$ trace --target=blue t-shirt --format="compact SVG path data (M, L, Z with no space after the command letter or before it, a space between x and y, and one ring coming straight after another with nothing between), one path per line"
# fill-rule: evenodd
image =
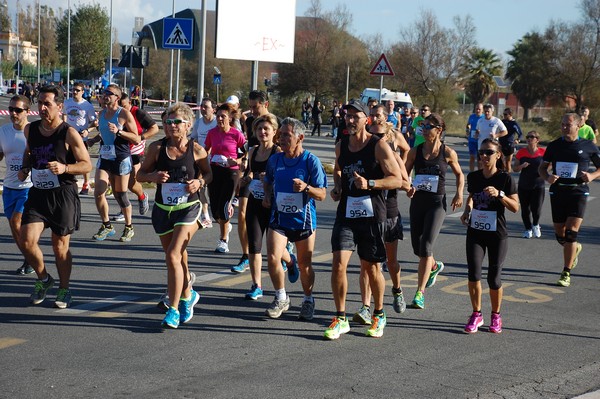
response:
M283 228L293 230L315 230L317 226L316 209L315 200L304 193L294 193L293 188L293 179L298 178L307 183L312 187L319 188L327 187L327 178L323 167L319 159L313 154L305 150L300 156L292 159L286 158L283 152L274 154L269 158L264 179L265 183L273 185L273 196L271 200L271 217L270 222L278 225Z
M479 116L477 114L473 113L474 114L471 114L468 120L468 124L470 125L469 139L475 140L476 128L479 120L484 116L483 114Z

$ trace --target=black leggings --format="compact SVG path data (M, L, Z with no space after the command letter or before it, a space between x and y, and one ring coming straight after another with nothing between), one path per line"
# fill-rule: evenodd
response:
M443 225L446 214L446 199L445 195L417 195L411 200L410 209L410 223L411 241L414 254L419 257L426 257L433 256L433 247Z
M246 214L246 223L248 243L249 253L252 254L260 254L262 249L262 243L264 234L269 224L271 212L271 208L266 208L262 206L262 200L255 199L251 193L247 203Z
M518 194L521 206L521 217L526 230L532 230L532 225L538 225L539 223L541 212L545 197L545 190L544 186L539 188L529 189L519 189ZM533 217L533 224L531 219Z
M486 253L486 248L488 251L488 257L489 263L487 277L488 285L490 289L498 290L502 287L501 276L502 267L508 251L508 240L505 238L499 239L495 233L488 233L479 231L469 228L467 233L466 246L466 251L468 270L468 278L469 282L476 282L481 280L483 259Z
M226 218L224 209L226 202L231 200L234 194L234 190L238 179L238 170L233 170L229 168L225 168L217 165L211 164L213 178L212 182L208 185L211 210L214 218L218 220L228 220L228 216Z

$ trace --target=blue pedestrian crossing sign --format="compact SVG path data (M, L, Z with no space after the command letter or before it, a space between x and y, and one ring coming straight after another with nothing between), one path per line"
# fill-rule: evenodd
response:
M163 43L162 47L165 49L193 50L193 19L183 18L163 18Z

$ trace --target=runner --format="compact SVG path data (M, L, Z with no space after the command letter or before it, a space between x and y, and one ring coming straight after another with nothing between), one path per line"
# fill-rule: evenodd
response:
M193 124L194 113L185 103L177 103L168 108L168 119L166 119L166 137L151 144L138 176L139 181L157 183L154 207L152 211L152 221L155 232L159 235L165 254L168 273L168 290L170 305L162 322L163 327L176 328L182 323L188 323L193 318L193 309L199 298L198 292L193 290L189 272L187 246L200 226L201 206L199 195L199 190L213 179L206 151L192 139L186 138Z
M279 143L283 152L274 154L269 158L265 175L263 179L265 195L263 201L263 206L272 210L267 238L268 271L275 290L275 297L265 314L271 318L278 318L290 308L290 299L285 290L285 278L281 263L288 241L296 243L297 259L304 296L299 319L308 320L313 319L315 304L312 294L314 285L315 274L312 265L312 257L316 236L317 220L315 200L322 201L326 195L327 180L322 164L316 156L303 148L302 144L305 136L303 123L293 118L287 118L282 121Z
M22 217L29 190L32 185L30 177L23 181L19 180L18 173L22 166L24 153L26 146L25 128L29 122L27 118L30 107L29 99L22 95L16 95L11 98L8 108L11 122L0 127L0 160L5 159L6 165L6 173L3 183L2 200L3 198L4 213L9 222L12 236L21 252L20 241L20 232ZM34 274L34 269L25 261L16 271L17 275Z
M414 253L419 257L418 278L418 287L411 305L416 309L425 309L425 289L433 286L439 273L443 270L444 264L440 261L435 261L433 254L434 245L443 224L447 207L446 202L445 177L448 166L451 168L456 178L456 193L451 203L453 211L461 207L463 203L464 176L458 161L458 157L455 151L441 142L440 137L445 128L445 121L437 114L432 114L423 120L422 131L425 142L415 147L409 152L406 167L408 175L414 168L415 174L410 190L406 194L411 198L410 215L411 240Z
M539 174L545 181L551 184L549 191L551 203L552 215L556 239L563 248L564 267L557 284L564 287L570 286L571 270L578 265L578 257L583 247L577 240L578 233L583 221L589 190L589 183L600 176L600 154L598 148L591 141L578 138L578 132L581 122L579 115L575 113L568 113L563 116L561 125L562 136L549 144L544 155L542 163L539 168ZM588 172L591 162L597 169L593 172ZM549 174L548 169L551 164L554 174Z
M330 193L333 200L339 202L331 237L332 250L333 254L331 284L337 313L324 333L326 339L338 339L340 335L349 332L350 328L345 311L348 287L347 270L350 257L356 247L360 260L360 268L367 276L374 299L374 310L370 327L366 332L366 336L381 337L386 323L386 317L383 307L385 280L380 270L380 263L386 259L386 253L384 241L386 214L384 190L392 190L402 186L402 178L400 168L389 145L367 131L366 127L369 110L367 106L353 99L346 106L346 122L349 135L338 143L335 148L336 158L334 172L334 188Z
M51 241L60 282L54 306L65 309L71 305L72 295L69 286L73 260L69 247L71 234L79 229L81 206L77 191L75 175L89 172L92 168L88 152L78 132L60 119L60 114L63 108L64 94L58 86L43 86L40 90L38 98L38 106L41 119L26 126L25 133L27 144L24 154L22 167L19 173L19 180L24 181L30 174L33 186L30 190L23 214L20 236L20 246L28 263L34 268L37 276L33 293L30 298L32 305L38 305L45 300L48 290L53 287L55 282L46 269L39 241L45 228L49 226L52 232Z
M103 101L104 107L99 116L99 123L98 127L100 134L93 139L88 140L94 143L100 136L101 142L100 155L96 168L94 194L97 209L102 221L102 225L94 236L93 240L102 241L116 233L109 219L109 206L106 198L106 194L109 182L116 200L125 218L125 225L120 242L130 242L135 233L132 224L132 207L127 195L129 176L132 170L132 163L129 143L139 144L141 139L137 131L137 127L134 119L130 112L120 107L118 103L122 93L120 88L114 84L109 84L103 93Z
M538 169L542 162L545 148L538 147L540 139L539 134L535 131L531 131L526 135L527 147L519 150L516 155L516 161L513 168L515 172L520 172L518 184L518 195L520 203L522 220L525 227L522 237L528 239L533 237L537 238L541 238L541 229L539 222L544 201L545 195L545 186L544 181L539 174Z
M481 170L469 173L467 178L469 196L460 221L468 227L466 242L469 293L473 311L467 324L463 330L468 333L475 333L484 323L481 311L482 294L481 279L483 259L487 251L489 263L487 278L492 310L489 331L493 333L500 333L502 329L502 321L500 313L503 293L501 278L502 267L508 250L508 237L504 212L505 208L514 213L519 210L519 201L515 183L509 174L503 171L502 148L498 141L490 139L484 139L479 148L478 152L481 162Z

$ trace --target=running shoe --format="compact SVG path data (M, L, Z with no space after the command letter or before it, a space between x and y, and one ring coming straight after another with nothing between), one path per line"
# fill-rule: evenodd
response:
M431 270L428 280L426 284L426 288L428 288L434 286L438 275L444 268L444 263L440 261L436 261L436 268L435 270Z
M290 254L294 254L294 244L292 242L288 241L286 245L286 249Z
M145 215L149 210L149 204L148 195L145 191L144 193L143 191L144 199L138 199L139 214L141 215Z
M231 267L231 272L236 273L242 273L249 269L249 259L247 258L242 257L238 263L238 264Z
M538 238L542 237L541 236L541 229L540 225L534 225L532 228L533 237Z
M125 218L122 212L120 212L114 216L110 218L111 221L118 222L124 222L125 220Z
M198 303L199 299L199 294L195 290L191 290L191 294L190 298L186 299L180 298L179 304L180 322L185 323L189 322L192 318L194 313L194 306Z
M465 333L475 333L477 332L479 327L481 327L484 323L483 317L481 312L473 312L469 319L469 320L464 329Z
M339 338L341 334L349 333L350 329L349 321L345 318L334 317L332 322L329 326L324 333L324 339L334 340Z
M312 320L314 316L315 305L314 301L305 300L302 304L298 319L303 320Z
M175 329L179 327L180 321L180 312L176 309L173 307L169 307L164 318L162 322L162 327L165 328L171 328Z
M107 237L111 237L115 235L116 233L115 229L110 224L107 228L103 223L97 233L93 236L93 239L97 241L102 241L106 239Z
M38 305L44 301L48 290L53 287L55 282L53 278L48 274L48 281L44 283L43 281L39 280L35 280L34 290L30 298L32 305Z
M63 288L59 288L56 297L54 306L61 309L64 309L70 306L72 299L71 291L68 289Z
M109 186L105 192L105 196L108 196L106 197L113 195L113 191L111 186Z
M559 279L557 282L557 285L564 287L569 287L570 285L570 272L563 270Z
M500 314L498 313L492 313L491 316L491 322L489 328L490 332L498 334L502 332L502 319Z
M263 297L263 290L257 284L253 284L249 292L245 294L245 299L250 300L258 300L259 298Z
M417 291L413 299L412 303L412 307L418 309L423 309L425 308L424 301L424 293L420 291Z
M393 308L396 313L404 313L406 309L406 304L405 299L404 299L402 290L401 289L398 293L393 290L392 292L393 296Z
M232 201L232 205L235 207L238 207L239 205L239 199L236 195L236 197L234 197Z
M386 316L384 312L383 314L373 315L372 319L371 326L366 332L366 335L372 337L379 338L383 336L383 331L386 325Z
M31 274L35 272L33 268L25 261L24 261L22 265L16 270L16 274L20 275L24 275Z
M533 236L533 234L532 230L525 230L522 235L522 238L527 239L531 239Z
M575 268L577 266L578 262L578 257L582 250L582 245L581 243L577 243L575 257L571 265L571 270Z
M79 193L79 195L88 195L89 193L89 187L87 186L83 186Z
M134 231L133 227L129 227L125 226L121 237L120 236L120 241L123 242L130 242L134 235L135 234Z
M282 268L284 272L284 273L288 271L287 263L285 261L281 260Z
M225 253L229 252L228 244L226 241L220 240L219 240L216 247L215 252L220 253Z
M291 283L295 283L298 279L300 275L300 274L297 263L297 259L295 255L294 254L290 254L291 260L290 265L288 265L287 269L288 275L288 279Z
M353 316L353 321L363 325L370 325L371 323L371 316L370 309L367 305L362 305L358 312L356 312Z
M280 318L281 314L285 312L289 309L291 302L288 295L285 300L279 300L275 298L271 304L266 311L266 315L271 318Z
M388 265L387 267L387 263L388 262L384 261L381 266L381 270L384 272L389 272Z
M170 305L168 294L167 292L160 297L158 304L157 302L157 308L166 312L169 309Z
M213 227L213 223L209 215L207 214L201 216L201 224L203 228L211 228Z

